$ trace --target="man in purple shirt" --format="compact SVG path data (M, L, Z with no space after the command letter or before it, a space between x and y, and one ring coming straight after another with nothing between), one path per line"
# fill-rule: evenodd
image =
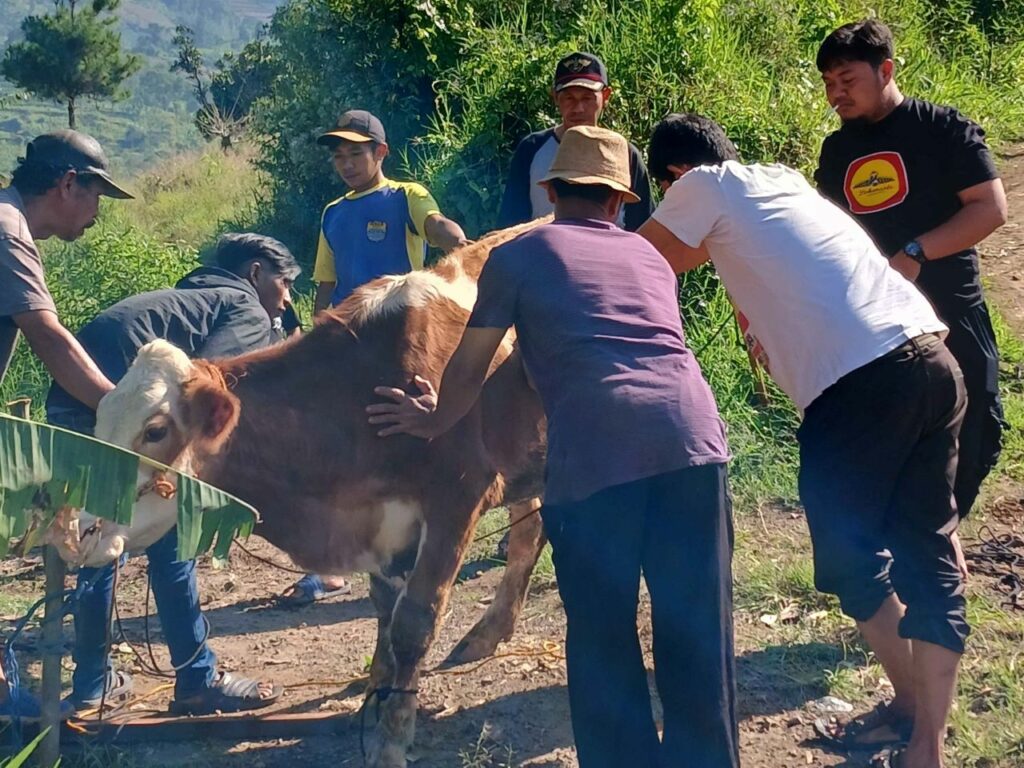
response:
M663 768L683 763L708 768L738 767L732 626L731 565L732 531L725 465L729 457L722 423L711 392L683 338L674 275L662 257L640 237L614 226L621 204L631 200L627 141L615 132L588 126L567 130L544 183L555 209L555 219L494 250L480 275L478 298L467 328L436 393L428 382L417 377L421 395L384 387L375 392L391 401L368 407L383 436L404 433L430 439L450 429L475 403L495 352L510 326L515 325L524 362L542 399L549 424L544 519L566 615L570 707L581 768ZM664 735L660 744L652 715L636 619L641 571L651 593L656 677L664 711Z

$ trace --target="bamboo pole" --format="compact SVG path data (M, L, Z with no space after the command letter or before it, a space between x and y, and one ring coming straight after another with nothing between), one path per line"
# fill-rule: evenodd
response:
M47 545L44 552L45 580L45 589L50 598L46 601L42 632L42 641L41 728L48 730L40 745L38 762L41 768L53 768L60 758L60 741L61 665L63 653L63 596L66 570L65 565L54 547Z
M45 604L45 612L42 627L42 669L40 729L48 729L39 746L36 759L41 768L53 768L60 760L60 741L61 665L63 654L63 596L66 570L65 565L54 547L47 545L44 550L45 595L49 596ZM17 418L30 419L31 399L23 398L7 404L10 411Z

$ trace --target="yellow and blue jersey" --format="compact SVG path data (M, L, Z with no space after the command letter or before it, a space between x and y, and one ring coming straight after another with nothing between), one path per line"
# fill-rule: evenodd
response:
M313 276L315 282L334 282L336 286L331 298L331 305L337 305L358 286L383 275L400 274L422 268L426 254L425 223L431 215L440 213L437 203L422 185L412 182L398 182L383 178L380 184L363 192L350 192L326 206L322 216L319 242Z

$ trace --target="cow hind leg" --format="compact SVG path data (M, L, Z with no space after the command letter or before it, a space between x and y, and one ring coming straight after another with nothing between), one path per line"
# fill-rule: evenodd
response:
M480 509L471 507L468 514L457 515L457 505L444 508L444 516L438 516L438 529L426 528L419 555L402 594L397 598L389 630L392 656L395 666L390 685L382 686L368 695L378 697L380 717L375 733L368 746L368 762L371 768L406 768L406 755L414 736L420 666L435 637L452 586ZM440 530L440 521L445 521L446 529Z
M476 661L493 655L499 643L511 639L520 613L525 602L532 572L546 541L539 511L541 503L538 498L529 501L511 505L509 511L510 522L508 560L504 575L497 589L494 599L482 617L458 644L445 661L445 665L455 665Z

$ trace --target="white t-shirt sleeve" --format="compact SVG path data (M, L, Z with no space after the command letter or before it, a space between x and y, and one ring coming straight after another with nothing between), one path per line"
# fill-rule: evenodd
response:
M685 173L667 190L662 201L653 214L653 218L665 227L688 247L697 248L712 233L724 214L724 201L719 179L712 174L698 168Z

